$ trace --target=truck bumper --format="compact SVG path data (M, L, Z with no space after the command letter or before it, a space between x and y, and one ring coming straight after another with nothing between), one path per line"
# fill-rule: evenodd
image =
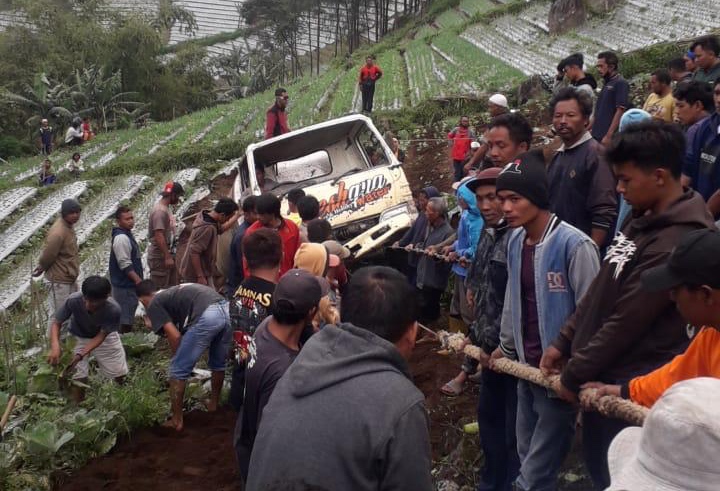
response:
M347 242L344 245L349 248L355 258L359 258L386 245L396 234L409 228L412 224L412 217L406 214L402 214L390 218L378 224Z

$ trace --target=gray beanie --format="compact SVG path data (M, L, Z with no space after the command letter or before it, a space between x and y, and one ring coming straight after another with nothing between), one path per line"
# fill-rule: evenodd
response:
M64 216L68 214L81 211L81 206L77 200L69 198L64 200L61 205L61 215Z

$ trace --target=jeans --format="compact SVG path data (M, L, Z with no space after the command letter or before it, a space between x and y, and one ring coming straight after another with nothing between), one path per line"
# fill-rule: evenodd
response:
M513 483L518 475L520 464L517 452L516 427L517 403L517 379L511 376L495 372L491 370L483 369L478 405L478 421L481 445L485 458L485 465L477 491L511 491Z
M571 447L575 429L576 411L573 406L557 398L548 396L548 390L520 379L518 383L517 442L518 454L521 463L520 474L516 482L518 489L525 491L549 491L557 489L557 479L560 468Z
M170 364L169 378L177 380L187 380L191 376L194 366L204 351L208 348L208 368L212 371L224 371L232 333L227 301L223 300L209 306L198 319L196 323L190 326L182 338L177 351Z
M463 160L453 160L454 182L460 181L465 177L464 162Z
M583 451L585 463L596 490L603 490L610 486L610 479L607 456L610 444L617 434L624 429L632 425L622 420L606 417L596 412L583 412Z

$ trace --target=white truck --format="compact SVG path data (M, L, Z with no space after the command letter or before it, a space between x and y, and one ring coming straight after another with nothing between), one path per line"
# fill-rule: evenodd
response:
M285 197L292 188L300 188L320 201L320 217L329 220L336 238L351 250L356 259L379 249L395 240L410 227L417 214L410 187L401 166L382 136L369 118L362 115L350 115L307 127L248 146L245 156L239 160L239 171L234 186L233 195L237 201L251 194L258 195L264 192L271 192L281 198L283 215L289 210ZM264 169L265 183L261 190L256 173L257 168Z

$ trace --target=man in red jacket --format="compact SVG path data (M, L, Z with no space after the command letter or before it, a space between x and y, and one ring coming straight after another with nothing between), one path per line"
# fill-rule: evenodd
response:
M258 196L255 202L256 215L258 219L254 224L249 227L245 233L245 238L261 228L269 228L277 231L281 237L283 248L283 257L280 266L279 277L281 277L288 271L293 268L295 255L300 245L300 235L298 227L292 221L281 216L281 204L279 199L273 194L268 193ZM249 275L246 261L243 258L243 266L245 278Z
M360 68L359 83L362 93L362 112L372 113L375 84L378 79L382 77L383 73L379 67L375 65L372 57L367 57L366 64Z
M469 118L466 116L462 116L459 125L448 134L448 138L452 141L451 157L453 162L454 176L454 182L461 181L464 176L464 163L467 158L471 147L471 143L475 140L475 135L470 126Z
M291 131L288 125L288 120L286 110L289 97L285 88L277 88L275 92L275 103L268 110L266 114L265 140L290 132Z

